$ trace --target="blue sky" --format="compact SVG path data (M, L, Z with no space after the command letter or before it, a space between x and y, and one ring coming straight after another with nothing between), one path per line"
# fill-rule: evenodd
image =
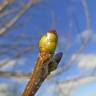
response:
M84 84L83 86L79 86L79 88L75 88L77 89L75 91L77 92L74 92L73 96L95 96L96 94L96 90L95 92L96 86L96 81L94 82L93 82L89 84Z
M16 63L15 66L11 65L10 66L12 67L7 67L0 69L0 70L7 71L5 70L12 71L16 71L31 72L34 66L35 61L38 54L38 41L43 34L52 29L56 29L59 38L58 45L56 51L56 52L61 51L62 51L64 55L61 62L60 63L59 67L60 69L62 65L63 66L68 63L68 62L74 53L79 49L82 44L81 38L82 39L84 34L83 33L87 31L90 31L92 37L87 45L81 54L82 56L82 53L85 59L86 57L86 53L91 59L90 54L93 55L91 56L96 55L96 39L94 42L93 37L95 38L96 36L95 29L96 31L96 21L95 23L96 13L95 11L96 7L95 5L96 1L94 0L86 0L87 2L87 6L90 19L90 30L86 30L86 19L82 5L81 0L42 0L44 1L32 6L24 15L9 31L6 36L0 39L0 43L11 44L27 44L24 48L25 48L29 45L35 45L36 47L24 57L20 59L19 59L14 63ZM88 72L91 70L80 69L77 64L77 63L82 61L83 62L81 58L79 58L67 71L60 75L53 78L53 79L60 80L64 80L69 77L79 76L82 72L82 74L86 74L87 70ZM96 94L95 90L96 88L96 81L94 81L94 82L76 87L76 90L74 91L72 96L96 96L92 94ZM53 84L49 81L51 80L46 80L41 87L36 96L46 96L48 95L49 96L45 90L46 93L43 92L49 84L51 85ZM32 37L31 38L30 40L16 40L15 41L14 36L18 36L21 34L22 36L23 32L26 36ZM20 94L21 92L24 88L26 85L26 80L24 81L21 80L18 85L19 85L19 90ZM2 83L6 82L7 83L11 82L16 83L16 80L12 79L0 78L0 82ZM8 51L12 54L7 57L8 58L10 58L10 56L16 54L17 51L16 51L13 49ZM66 53L65 54L65 49L69 46L70 46ZM1 57L0 59L5 59L5 57ZM80 42L78 41L79 39L77 38L80 38ZM52 96L55 96L56 94L55 95L53 94ZM21 49L19 50L22 50L22 46ZM94 56L95 59L96 56ZM94 35L95 33L95 37ZM12 34L12 38L11 36Z

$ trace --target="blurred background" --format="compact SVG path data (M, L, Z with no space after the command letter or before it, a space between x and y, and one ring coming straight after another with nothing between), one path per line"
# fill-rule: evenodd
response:
M58 67L55 71L50 74L49 78L45 80L40 88L36 94L36 96L96 96L96 31L96 21L95 23L96 15L96 11L95 13L96 7L96 0L0 0L0 96L21 96L22 93L30 77L36 61L37 57L39 53L38 46L38 42L41 36L45 33L53 29L55 29L57 32L59 38L58 43L56 50L56 54L58 52L63 52L63 57Z

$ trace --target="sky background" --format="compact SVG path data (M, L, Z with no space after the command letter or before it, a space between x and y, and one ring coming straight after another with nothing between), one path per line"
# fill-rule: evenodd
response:
M70 66L70 68L58 76L53 77L52 80L47 80L43 83L40 89L37 93L36 96L56 96L56 90L53 90L54 89L56 88L56 84L51 81L54 80L63 81L67 79L67 78L74 77L90 73L91 72L96 68L96 26L96 21L95 23L96 13L95 11L96 7L95 5L96 1L94 0L85 0L87 4L87 8L90 20L90 27L88 30L86 27L86 18L84 8L82 4L81 0L44 0L38 4L34 4L19 20L13 27L9 29L7 33L2 37L0 37L0 44L16 45L20 45L16 51L14 48L8 50L8 56L6 53L5 55L0 57L1 63L4 62L12 57L18 52L20 52L29 46L35 46L32 50L21 58L15 59L11 59L11 60L8 65L4 66L5 67L0 68L0 71L9 71L13 72L17 71L24 72L31 72L33 69L36 59L37 56L39 52L38 47L38 41L43 34L51 30L51 29L55 29L57 31L58 37L59 38L57 47L56 52L60 51L64 54L59 66L57 67L60 68L66 65L73 57L75 54L79 49L82 44L84 39L88 37L90 38L85 48L80 54L79 58ZM18 92L15 92L17 95L21 93L24 89L27 83L27 80L7 78L0 78L0 83L2 87L0 88L6 87L6 86L11 89L8 94L13 91L18 89ZM96 94L96 80L89 83L78 85L72 93L72 96L95 96ZM17 13L15 15L15 13L5 17L0 17L0 21L3 22L7 20L11 20ZM29 37L29 39L16 39L16 36L20 36L23 35L27 37ZM17 3L15 1L14 6L10 7L10 5L8 10L11 9L16 6ZM5 49L0 47L1 52ZM51 88L52 88L53 92L50 92ZM17 87L13 87L15 85L13 84L17 85ZM4 93L0 93L4 95L5 96ZM0 27L2 27L1 24Z

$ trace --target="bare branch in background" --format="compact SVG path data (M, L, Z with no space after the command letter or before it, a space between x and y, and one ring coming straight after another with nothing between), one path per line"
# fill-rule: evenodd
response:
M90 18L88 9L87 2L86 0L82 0L81 2L83 7L86 20L86 29L89 30L90 30Z
M33 50L31 49L35 46L31 46L27 48L22 51L16 53L14 56L10 57L11 58L7 60L1 64L0 63L0 68L8 64L11 64L9 62L14 59L17 59L21 57L22 56L24 56L24 54L28 53Z
M4 9L9 5L15 1L13 0L4 0L0 5L0 11L4 11L2 10Z
M20 10L17 15L18 16L16 16L11 20L8 22L7 21L5 25L3 25L3 26L0 30L0 35L4 35L6 32L6 30L7 32L9 28L14 25L19 18L33 5L31 4L35 4L39 2L38 0L29 0L31 1L27 3L29 4L25 4L21 7L23 8L18 10Z
M96 76L89 75L91 76L83 76L71 79L59 82L60 83L56 84L57 88L56 86L57 90L61 90L62 93L59 94L63 94L59 96L64 96L64 94L67 94L65 96L72 96L72 93L75 89L76 88L79 86L83 86L81 85L86 84L93 82L94 81L96 81Z
M5 56L9 55L10 59L6 60L1 65L0 63L0 67L2 67L8 64L9 64L9 63L12 59L16 59L22 57L20 56L24 56L25 52L26 54L30 52L34 49L35 45L30 44L29 46L27 45L20 44L22 45L18 44L20 45L16 44L0 44L0 49L4 49L0 52L0 56L7 55ZM6 34L7 31L8 33L8 29L12 27L21 16L33 5L38 3L40 1L38 0L29 0L31 1L27 1L29 2L24 4L23 0L22 2L21 0L22 5L19 9L19 7L15 8L12 9L7 11L5 10L1 12L0 17L2 17L8 15L10 16L10 14L15 14L17 11L17 15L13 18L10 20L5 22L4 24L0 29L0 33L1 37L5 34ZM9 37L13 37L11 38L8 39L12 39L12 38L16 41L21 40L29 40L33 38L31 37L30 37L22 35L20 37L20 35L16 37L15 35L15 37L10 35L11 36ZM10 57L11 53L12 50L14 50L17 52L15 53L11 56ZM11 0L7 1L10 2L10 4L12 0ZM21 49L19 48L23 48L22 52ZM7 2L6 0L5 1Z
M20 72L11 72L5 71L7 72L0 71L0 77L15 78L20 79L20 78L23 79L29 79L30 78L32 73L28 73Z

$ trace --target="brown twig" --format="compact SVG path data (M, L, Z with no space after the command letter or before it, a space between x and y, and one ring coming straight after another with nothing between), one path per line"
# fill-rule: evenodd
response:
M18 79L22 78L25 79L23 78L28 79L30 78L32 73L28 73L20 72L11 72L5 71L7 72L0 71L0 77L13 78L20 78Z
M0 4L0 11L1 11L7 7L9 5L15 1L13 0L4 0L2 4Z
M57 67L61 59L63 54L61 53L62 52L58 53L52 57L52 54L48 54L47 52L47 55L44 51L44 53L40 53L39 57L37 59L35 67L32 73L32 74L31 78L26 87L22 95L23 96L34 96L35 95L37 91L40 87L43 82L50 73L51 72L57 69ZM54 58L56 62L55 63L56 63L58 64L54 64L54 62ZM52 68L51 70L53 64L54 66L53 70ZM51 57L53 58L50 58Z
M47 63L47 62L50 58L50 54L47 55L46 53L42 54L44 53L40 53L39 57L37 59L36 64L31 77L30 80L27 85L22 95L23 96L34 96L39 88L40 88L41 85L48 75L50 73L47 72L48 68L48 64L44 64L46 63Z

